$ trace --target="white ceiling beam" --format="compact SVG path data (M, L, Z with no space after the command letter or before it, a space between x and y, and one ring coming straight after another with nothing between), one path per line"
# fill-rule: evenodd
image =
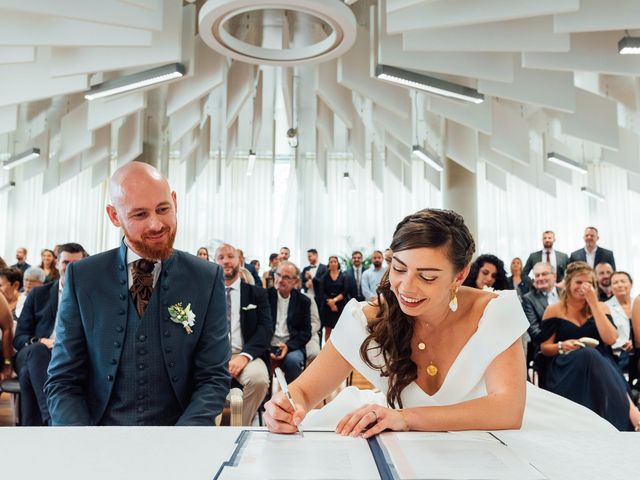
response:
M382 194L384 192L385 172L385 161L383 156L377 148L372 148L371 157L372 155L372 173L371 178L374 184Z
M379 105L374 101L372 115L373 121L378 123L386 131L392 134L397 139L410 148L413 143L412 134L412 123L410 117L404 117L399 116Z
M136 159L143 152L143 112L139 111L127 117L118 130L117 157L117 168Z
M349 129L353 127L354 120L352 115L353 111L352 104L351 91L337 83L337 60L331 60L315 67L316 92L317 96L336 114Z
M117 0L124 3L131 4L149 10L158 10L161 6L162 0ZM189 0L192 2L194 0Z
M51 76L63 76L84 73L119 70L127 68L140 68L149 65L177 62L181 61L182 8L180 2L166 1L164 7L164 24L162 30L153 32L151 46L147 47L114 47L107 49L99 47L52 48Z
M91 166L91 183L92 189L100 185L110 177L110 158L106 158Z
M17 105L7 105L9 106L0 107L0 134L12 132L17 129Z
M507 189L507 174L502 170L496 167L490 163L485 163L485 179L492 184L504 191L508 190Z
M145 92L137 91L128 94L100 99L89 102L88 111L87 128L91 130L95 130L120 118L128 116L133 113L146 108L146 97Z
M16 46L6 46L0 47L0 67L4 64L29 63L35 61L36 53L34 47Z
M106 159L110 159L111 147L111 125L109 124L97 129L94 133L94 142L92 147L83 152L82 157L82 169L88 168Z
M563 134L569 135L592 142L607 148L617 150L619 146L617 115L617 102L576 87L576 109L574 114L560 114L561 129Z
M618 55L618 42L622 36L622 32L609 32L577 33L571 35L571 50L566 53L535 53L527 52L523 53L522 66L526 68L535 68L549 70L572 71L583 71L625 75L640 75L640 63L636 55Z
M575 93L573 72L567 72L533 69L529 68L525 69L521 68L520 63L516 57L514 61L514 78L512 82L499 82L481 79L477 83L478 91L486 95L542 106L570 113L575 111Z
M385 164L386 170L396 177L398 181L403 182L403 166L405 162L402 157L394 152L394 151L387 147L385 154Z
M409 163L403 163L403 185L408 192L412 192L413 176L413 166L411 160L409 160Z
M171 145L175 144L185 135L200 123L202 111L200 101L196 100L187 105L181 109L173 113L169 119L169 140Z
M357 92L368 98L375 99L378 104L400 116L408 116L411 107L408 90L404 88L392 86L371 76L369 37L368 32L359 26L355 45L339 59L337 69L338 83Z
M508 105L503 101L494 100L492 110L493 114L492 123L494 128L490 143L492 149L523 165L529 165L529 160L530 147L529 140L529 125L514 105Z
M5 10L19 12L26 14L40 14L102 23L111 24L158 31L162 29L163 12L161 8L151 10L134 5L128 5L118 0L74 0L53 2L49 0L33 0L16 2L15 0L0 0L0 10ZM166 0L166 3L182 4L180 2Z
M640 194L640 175L631 173L632 172L628 172L627 175L627 188L632 191L636 193Z
M228 168L235 156L238 144L238 118L236 117L235 121L227 129L226 134L225 149L226 159L225 164Z
M640 25L640 3L636 0L580 0L580 9L574 12L559 14L555 15L555 32L581 32L615 30L620 30L638 28Z
M33 147L40 149L40 156L22 165L22 176L21 174L22 181L28 180L40 174L46 170L49 162L50 130L46 130L33 137L31 143Z
M602 151L602 161L624 169L635 174L640 175L640 142L637 133L628 129L619 127L619 150L615 151L604 149Z
M322 138L323 144L328 148L333 148L334 128L334 112L319 98L317 98L316 119L316 125L318 132Z
M476 131L455 122L447 120L446 125L446 148L445 152L446 156L471 172L476 174L476 166L479 155L478 148L478 135Z
M167 98L167 115L171 115L176 111L194 100L204 96L223 83L225 79L226 67L226 59L221 55L212 50L197 36L196 39L194 63L194 72L192 76L186 77L177 82L174 82L169 85Z
M404 51L497 52L513 52L522 51L545 52L567 52L570 48L570 35L563 33L554 33L554 16L542 16L506 21L484 23L464 26L410 31L402 34Z
M226 123L228 129L236 120L243 106L253 92L255 79L255 67L254 65L238 61L234 61L229 69L226 82L227 92L227 100Z
M0 17L0 46L56 46L61 47L84 46L98 46L102 47L115 46L151 46L152 35L150 31L63 18L44 15L26 15L20 12L1 12Z
M348 136L347 147L352 153L355 159L362 168L365 168L366 162L366 133L364 124L352 105L351 109L352 111L352 127L348 131Z
M427 111L440 115L463 125L490 135L493 129L492 124L492 98L485 98L485 102L478 104L465 103L434 96L428 96Z
M501 21L575 11L579 8L580 4L579 0L547 0L525 1L503 0L484 0L480 3L476 0L438 0L418 4L387 14L387 31L391 34L414 30L456 26L490 22Z
M88 112L88 102L84 101L78 106L69 112L61 118L60 136L61 140L61 146L58 159L59 163L64 163L91 147L94 143L93 132L87 128Z

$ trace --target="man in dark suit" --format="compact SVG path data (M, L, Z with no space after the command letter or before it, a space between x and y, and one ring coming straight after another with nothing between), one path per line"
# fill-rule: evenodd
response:
M318 253L316 249L309 249L307 253L309 265L303 268L301 275L301 280L302 290L311 294L320 290L317 281L327 274L328 270L326 265L319 263L318 257Z
M275 276L275 286L268 290L268 294L274 328L274 334L271 344L276 350L272 355L272 360L282 368L287 382L292 382L302 373L306 360L305 346L311 337L310 299L295 288L299 271L296 265L288 261L282 261L278 265Z
M355 298L358 302L365 300L362 290L362 278L363 274L366 269L363 265L363 254L359 251L354 251L352 254L352 265L345 273L347 285L347 292L350 298Z
M213 426L217 415L221 412L229 390L230 376L228 370L230 351L225 309L225 299L222 269L217 265L173 248L177 228L175 192L171 192L168 182L153 166L139 162L130 162L116 171L111 179L109 187L112 204L106 207L111 222L125 232L121 247L91 257L69 266L59 307L55 343L45 388L53 425L150 425Z
M543 249L530 254L523 269L522 274L524 276L528 276L536 263L541 262L549 263L554 269L556 273L556 277L558 282L562 281L568 262L568 255L553 248L555 241L555 235L553 231L548 230L543 233L542 237Z
M15 364L21 389L20 401L21 411L21 425L28 426L41 426L50 424L50 417L46 399L43 389L47 376L47 371L51 358L51 350L55 344L56 333L54 328L58 309L59 298L65 288L65 271L69 265L87 256L83 247L75 243L68 243L60 246L60 252L55 264L60 275L58 280L33 289L28 295L17 324L14 340L14 346L17 351Z
M611 278L614 271L612 266L606 262L596 263L595 272L596 276L598 300L604 302L610 299L613 295L611 283Z
M236 249L228 244L221 244L215 251L215 261L223 269L225 286L227 322L229 326L232 355L229 364L229 370L232 377L243 389L243 425L250 425L258 409L268 390L270 382L268 354L273 330L270 308L265 290L241 281L240 270L241 260Z
M16 268L20 270L23 274L30 266L26 261L27 255L27 249L24 247L19 247L16 251L16 260L18 261L13 265L9 268Z
M594 269L600 263L609 263L615 272L616 265L613 252L597 245L599 237L598 231L596 227L590 226L585 229L584 236L583 238L586 246L571 253L569 260L569 263L576 261L583 261L587 263Z

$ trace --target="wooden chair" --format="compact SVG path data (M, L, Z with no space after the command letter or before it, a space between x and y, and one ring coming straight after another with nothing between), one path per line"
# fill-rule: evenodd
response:
M0 392L5 392L10 394L10 401L11 407L13 414L13 422L17 427L20 423L20 407L19 409L20 401L20 384L17 377L6 379L0 383Z
M222 413L217 417L215 422L217 426L242 426L243 398L243 393L241 389L237 388L232 388L229 393L226 399L224 408Z

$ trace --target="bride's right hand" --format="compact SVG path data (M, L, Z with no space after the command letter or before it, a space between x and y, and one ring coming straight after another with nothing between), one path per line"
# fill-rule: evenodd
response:
M288 399L282 392L278 392L272 399L265 404L265 412L264 417L265 423L269 430L274 433L294 433L298 431L297 427L305 417L307 412L297 404L295 411Z

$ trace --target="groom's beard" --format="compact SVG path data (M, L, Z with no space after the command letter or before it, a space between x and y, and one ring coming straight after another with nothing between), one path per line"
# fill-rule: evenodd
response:
M173 254L173 246L177 231L177 227L170 231L170 227L163 227L162 233L170 232L162 244L151 244L145 241L145 234L142 235L142 240L133 240L128 234L127 230L122 226L128 243L131 248L143 258L151 260L167 260Z

